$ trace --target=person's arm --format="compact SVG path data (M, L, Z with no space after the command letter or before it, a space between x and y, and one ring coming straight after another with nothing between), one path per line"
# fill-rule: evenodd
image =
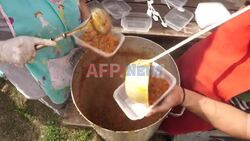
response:
M2 41L0 41L0 62L4 62L21 66L23 65L33 58L36 54L35 45L38 45L53 46L57 44L53 41L46 39L42 39L34 37L23 36L19 36L8 40Z
M217 101L214 100L201 95L195 92L188 90L185 89L185 99L181 106L185 107L190 111L211 123L214 127L232 136L244 139L246 139L250 140L250 115L230 105ZM178 105L182 102L183 98L183 95L182 88L177 86L174 90L170 95L165 98L161 105L157 106L156 108L152 110L152 114L160 112L164 112L173 107Z
M241 138L250 139L250 115L242 111L241 111L234 107L230 105L220 102L214 100L203 96L191 91L185 89L186 93L186 97L184 102L183 105L185 107L192 112L201 117L209 122L216 128L232 136Z

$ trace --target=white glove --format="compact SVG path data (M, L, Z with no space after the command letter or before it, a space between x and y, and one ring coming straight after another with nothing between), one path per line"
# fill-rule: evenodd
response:
M23 65L32 59L36 54L35 45L38 45L53 46L57 44L53 41L46 39L42 39L34 37L20 36L15 38L0 42L0 61L3 62L4 62L17 65Z

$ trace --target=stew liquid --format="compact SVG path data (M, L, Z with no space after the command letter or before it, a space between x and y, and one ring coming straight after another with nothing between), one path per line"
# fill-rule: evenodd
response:
M150 76L149 79L149 105L152 105L155 101L159 99L169 87L168 81L162 78L161 78Z

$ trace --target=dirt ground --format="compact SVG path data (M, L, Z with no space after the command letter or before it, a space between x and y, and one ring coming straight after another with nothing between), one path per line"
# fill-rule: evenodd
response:
M0 89L2 90L0 93L0 140L3 141L62 141L66 140L71 141L79 141L102 140L96 136L95 132L90 129L86 129L74 127L68 127L61 125L61 117L58 116L51 110L38 101L27 100L7 81L0 79ZM160 44L166 49L184 39L168 38L149 38L149 39L153 40ZM176 58L181 54L187 49L189 45L171 54ZM155 136L151 141L159 141L166 140L166 138L162 136ZM8 87L5 85L8 84Z
M38 101L27 100L20 94L17 91L10 83L8 88L4 90L6 92L0 92L0 140L3 141L55 141L59 140L62 141L66 140L83 141L87 141L91 139L92 134L92 130L88 129L81 129L70 127L65 127L60 124L61 118L55 114L48 108L42 104ZM2 89L7 82L0 78L0 88Z

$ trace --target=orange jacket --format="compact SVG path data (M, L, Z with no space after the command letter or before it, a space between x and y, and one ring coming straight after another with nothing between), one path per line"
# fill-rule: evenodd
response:
M179 68L181 78L182 86L186 88L197 92L211 98L219 101L226 102L232 98L250 89L250 11L247 12L227 22L220 27L208 37L193 45L181 58L176 61ZM182 117L176 118L170 117L166 119L162 125L162 129L173 135L195 131L201 131L214 128L210 124L204 121L187 110Z

